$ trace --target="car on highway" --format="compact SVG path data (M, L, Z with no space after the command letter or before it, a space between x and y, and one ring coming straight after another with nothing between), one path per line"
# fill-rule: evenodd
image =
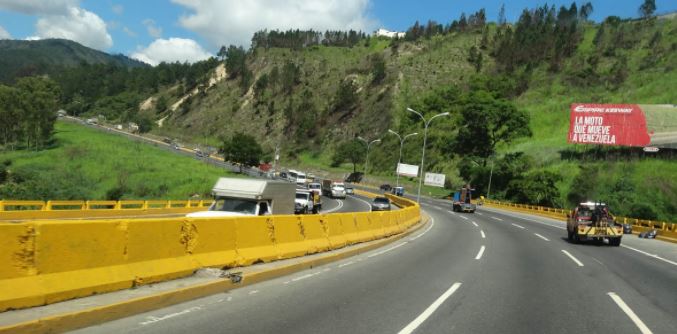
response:
M346 198L346 194L345 185L342 183L332 183L330 195L333 198L339 198L344 199Z
M371 210L374 211L390 211L391 209L391 204L389 199L385 197L378 197L374 198L371 204Z
M623 223L625 224L622 224L623 228L623 234L632 234L632 224L627 223Z
M404 187L398 186L399 187L395 187L392 189L392 193L397 196L401 196L400 197L404 195Z
M354 188L352 186L348 185L346 185L345 188L345 193L348 194L352 194L350 195L354 194Z

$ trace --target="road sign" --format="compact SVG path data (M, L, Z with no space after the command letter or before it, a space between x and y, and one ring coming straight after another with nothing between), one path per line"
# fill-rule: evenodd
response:
M659 151L659 148L657 147L644 147L643 150L645 152L655 153Z
M400 175L405 176L414 177L418 176L418 166L416 165L411 165L399 163L398 165L397 172Z
M430 186L440 187L444 187L445 178L445 174L426 173L425 176L424 184Z

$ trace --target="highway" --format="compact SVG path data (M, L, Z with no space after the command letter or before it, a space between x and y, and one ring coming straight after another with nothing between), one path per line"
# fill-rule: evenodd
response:
M625 235L621 248L595 243L575 245L567 242L563 223L554 220L482 207L476 214L451 213L449 203L425 198L422 209L432 217L432 222L414 234L382 248L334 263L223 293L79 330L86 333L409 333L677 333L677 245L654 240L644 240Z

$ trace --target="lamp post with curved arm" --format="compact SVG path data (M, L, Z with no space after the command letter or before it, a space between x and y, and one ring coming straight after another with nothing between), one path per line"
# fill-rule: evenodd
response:
M420 202L420 197L421 191L422 181L424 174L424 164L425 152L427 141L427 130L432 120L438 117L447 116L449 115L449 112L440 113L434 116L427 120L426 120L422 114L410 108L407 108L407 111L417 114L424 122L424 139L422 151L422 156L420 168L420 174L419 181L417 198L417 202Z
M364 177L366 181L367 170L368 172L368 166L369 150L372 144L376 143L380 143L381 141L380 139L376 139L371 141L369 141L361 137L357 137L357 139L364 142L367 146L366 158L365 162L365 166Z
M399 176L400 178L399 171L399 166L401 163L402 153L404 141L409 137L411 136L418 135L418 133L417 132L406 135L402 137L396 132L390 129L388 131L398 137L400 141L400 148L399 153L398 164L396 170L397 178L397 182L396 186L399 187Z

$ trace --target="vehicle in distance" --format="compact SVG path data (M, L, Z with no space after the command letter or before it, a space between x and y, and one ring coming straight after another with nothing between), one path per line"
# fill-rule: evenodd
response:
M381 189L379 190L386 191L390 191L392 190L392 186L389 184L382 184L379 188Z
M314 213L320 212L322 205L321 193L321 189L322 185L320 183L316 182L312 182L308 184L308 190L314 193Z
M345 199L346 197L346 192L344 183L343 183L336 182L332 184L331 189L331 195L329 195L333 198L338 198Z
M311 212L315 212L314 205L313 197L313 192L305 190L297 190L295 195L295 199L294 214L307 214Z
M193 218L216 217L243 216L294 214L294 202L295 186L287 182L253 179L229 178L219 178L212 190L212 194L214 198L214 202L207 211L196 212L188 214L187 217Z
M400 196L400 197L404 195L404 187L398 186L399 187L395 187L392 189L392 193L396 196Z
M350 195L354 194L354 188L350 185L345 185L345 193L348 194L352 194Z
M610 246L620 246L622 235L623 237L623 226L616 223L614 218L610 213L607 205L603 203L593 202L581 203L574 208L573 212L567 214L567 230L569 242L578 243L585 240L599 240L608 239Z
M453 211L458 212L465 212L474 213L476 209L476 205L472 203L472 188L467 184L458 191L454 193L453 201L452 205Z
M371 206L371 210L374 211L390 211L391 209L391 204L389 199L385 197L377 197L373 199Z

